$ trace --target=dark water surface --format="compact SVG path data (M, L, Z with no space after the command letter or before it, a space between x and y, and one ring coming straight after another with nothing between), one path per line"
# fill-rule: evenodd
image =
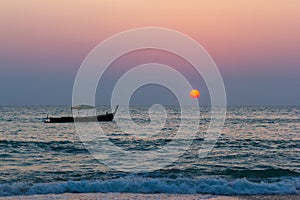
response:
M189 150L176 161L163 169L150 172L136 173L131 173L111 170L93 157L80 140L74 124L44 124L43 120L47 114L59 116L70 114L70 109L66 107L0 107L0 196L57 193L114 192L200 194L294 194L300 187L300 107L229 107L223 131L214 148L205 158L199 159L198 152L210 120L210 109L205 107L200 109L200 128L194 141ZM114 144L131 152L145 151L162 146L168 143L180 125L180 109L176 107L167 107L168 115L166 123L160 133L148 139L137 139L130 133L121 133L116 127L115 121L100 124L106 131L106 135ZM147 107L132 107L131 112L133 120L142 127L150 121ZM102 107L97 109L99 113L107 111L107 107ZM116 113L122 117L122 112Z

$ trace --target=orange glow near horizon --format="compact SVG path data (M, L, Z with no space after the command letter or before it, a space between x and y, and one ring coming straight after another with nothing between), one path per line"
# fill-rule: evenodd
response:
M200 94L200 92L198 90L194 89L190 91L190 97L193 98L199 98Z

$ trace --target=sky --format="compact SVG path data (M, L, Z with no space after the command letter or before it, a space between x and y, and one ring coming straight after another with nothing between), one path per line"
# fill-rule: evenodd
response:
M142 27L161 27L176 30L190 36L205 48L217 65L223 78L229 105L300 105L300 0L246 0L242 1L234 0L189 0L185 1L179 0L166 1L152 0L132 0L128 1L118 0L76 0L72 1L66 0L41 1L37 0L1 0L0 5L0 105L70 105L72 101L72 90L77 71L84 59L92 49L107 38L122 31ZM200 103L209 104L209 95L201 77L190 75L188 64L183 61L174 62L177 58L165 52L149 51L142 51L120 59L113 64L104 81L104 85L99 84L97 92L97 104L108 104L114 82L124 70L137 63L156 61L176 66L191 81L193 86L201 91ZM176 102L169 91L165 88L154 85L140 88L134 96L137 104L150 104L155 102L151 96L156 95L156 101L163 103Z

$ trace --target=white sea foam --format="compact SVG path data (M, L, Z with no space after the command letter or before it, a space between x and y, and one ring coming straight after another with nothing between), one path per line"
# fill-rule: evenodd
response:
M80 193L93 193L100 192L105 193L109 192L130 193L159 193L182 194L210 194L227 195L258 194L297 194L297 189L300 185L300 179L292 178L270 183L264 182L253 182L246 179L245 178L232 180L231 181L223 179L198 179L178 178L174 179L160 178L152 178L140 177L134 176L136 177L125 177L107 180L81 181L55 182L56 183L38 183L32 184L24 183L2 184L0 186L0 196L24 195L43 194Z

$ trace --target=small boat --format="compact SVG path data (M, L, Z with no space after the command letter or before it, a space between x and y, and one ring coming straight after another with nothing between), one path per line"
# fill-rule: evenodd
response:
M107 121L112 121L116 113L119 106L117 105L113 113L110 113L106 112L106 114L99 115L93 116L87 116L79 117L81 116L75 117L71 117L73 116L67 117L48 117L48 114L46 120L43 122L48 123L63 123L82 122L88 122ZM87 105L78 105L80 106L75 106L71 108L72 110L75 109L79 110L86 109L94 109L95 107Z

